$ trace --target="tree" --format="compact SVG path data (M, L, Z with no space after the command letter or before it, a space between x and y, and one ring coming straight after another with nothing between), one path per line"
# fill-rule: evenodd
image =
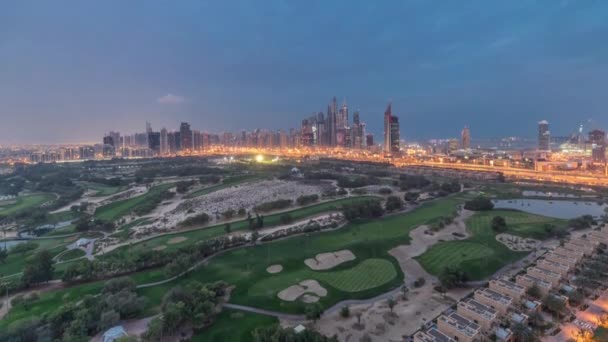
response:
M505 219L501 216L494 216L492 219L491 224L492 230L496 233L502 233L507 231L507 224Z
M494 205L490 199L486 197L482 196L479 196L475 198L470 200L465 203L464 208L468 210L479 211L485 211L492 210L494 206Z
M8 256L8 253L6 249L0 247L0 263L5 263Z
M340 313L341 317L346 318L348 318L350 315L350 310L348 306L345 306L341 308Z
M388 196L385 205L385 209L390 212L391 211L398 210L402 208L403 207L403 203L401 199L399 197L395 196Z
M443 287L448 289L460 286L469 279L468 275L465 271L458 267L450 266L444 268L440 275L439 274L439 279Z
M419 193L417 192L406 192L404 196L404 200L407 202L415 202L419 197Z
M407 293L409 292L409 288L405 285L402 285L401 289L402 297L403 300L407 300Z
M515 342L532 342L537 340L536 336L533 331L523 324L519 323L515 323L511 328Z
M226 234L230 234L231 232L231 227L230 223L226 223L224 227L224 230Z
M27 263L23 271L22 277L21 279L23 286L28 287L31 285L39 283L46 282L52 279L54 270L52 256L48 250L44 250L37 253L32 260Z
M109 310L102 312L102 313L99 320L99 330L104 330L112 327L116 325L120 320L120 314L114 310L113 309L109 309Z
M548 294L543 300L543 304L547 309L548 310L553 313L557 316L559 317L563 312L566 308L564 301L551 294Z
M397 303L394 298L391 297L387 299L387 306L388 306L391 313L394 313L394 311L393 311L396 304Z
M526 290L527 294L537 299L540 299L542 296L542 292L538 285L534 284L529 288Z
M323 312L323 310L320 304L316 303L315 304L307 305L305 309L305 313L306 319L311 320L315 322L320 318Z

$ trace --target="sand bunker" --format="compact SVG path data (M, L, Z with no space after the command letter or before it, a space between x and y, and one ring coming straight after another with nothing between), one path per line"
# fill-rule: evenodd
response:
M187 238L183 236L178 236L180 237L175 237L171 239L166 243L170 244L175 244L183 242L187 240Z
M266 270L268 273L273 274L280 273L283 269L283 267L282 266L277 264L278 265L273 265L269 266Z
M335 267L345 262L355 260L355 255L349 250L342 250L338 251L329 253L323 253L317 254L315 258L309 258L304 261L307 266L313 270L327 270Z
M316 280L306 280L301 282L297 285L293 285L285 289L278 293L278 297L282 300L291 302L294 301L302 296L303 301L306 300L315 300L311 297L319 297L323 297L327 295L327 290L320 285ZM313 294L307 297L303 297L306 294Z
M161 251L167 248L165 245L161 245L161 246L154 247L153 250L156 251Z
M304 303L314 303L319 301L321 299L315 295L305 294L301 297L301 301Z
M496 235L496 240L503 244L513 251L531 251L539 247L541 243L539 240L528 238L524 238L509 234L504 233Z

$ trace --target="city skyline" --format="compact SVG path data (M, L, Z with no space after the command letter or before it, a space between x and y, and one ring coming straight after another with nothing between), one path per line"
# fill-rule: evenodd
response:
M126 131L134 131L145 121L155 122L157 126L174 126L184 121L205 130L217 132L259 128L277 129L295 127L306 113L325 111L323 105L332 94L348 101L351 113L358 109L362 117L381 116L387 102L391 100L401 120L403 136L411 140L457 136L465 124L475 132L474 138L510 135L534 138L533 121L550 120L553 134L568 135L582 122L594 129L608 127L605 111L608 104L602 93L608 78L608 53L601 42L608 29L602 15L608 10L608 3L542 1L525 4L472 1L464 5L416 2L372 4L309 2L295 5L272 0L259 7L240 0L205 5L191 0L177 3L135 3L109 2L90 4L71 2L69 6L56 6L25 1L3 6L0 16L0 73L4 76L0 86L0 143L61 143L89 141L119 125ZM367 131L381 138L383 122L368 120ZM225 25L232 20L240 23L226 29ZM336 20L341 14L350 20Z

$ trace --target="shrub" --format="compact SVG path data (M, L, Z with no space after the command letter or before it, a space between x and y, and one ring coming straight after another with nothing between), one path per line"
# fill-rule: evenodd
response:
M395 196L388 196L386 201L385 208L388 212L401 209L403 207L403 203L401 199L399 197Z
M418 200L420 194L417 192L406 192L404 196L404 200L407 202L414 202L417 200Z
M507 231L507 227L506 220L501 216L494 216L491 222L491 226L493 231L497 233L502 233Z
M319 195L315 194L311 194L313 195L303 195L297 198L296 200L297 204L301 206L316 202L317 201L319 200Z
M346 318L348 318L350 315L350 310L348 306L345 306L341 308L340 313L341 317Z
M205 213L202 213L188 218L183 221L178 225L188 227L199 225L203 225L208 223L210 219L209 215Z
M385 195L389 195L393 193L392 189L388 188L380 188L378 191L379 194Z
M464 208L468 210L479 211L485 211L492 210L494 206L494 205L490 199L486 197L482 196L479 196L475 198L466 202L464 206Z
M263 203L255 207L255 211L264 212L275 210L285 209L286 208L291 206L292 204L292 200L288 199L279 199L277 200Z
M382 216L384 212L379 200L367 200L362 202L347 204L342 207L342 212L346 220L350 221L355 219L364 218L362 219L370 218L374 218Z

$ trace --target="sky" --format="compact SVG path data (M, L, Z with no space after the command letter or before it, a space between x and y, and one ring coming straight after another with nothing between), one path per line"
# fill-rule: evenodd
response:
M101 140L103 134L113 129L123 133L143 131L148 120L154 129L178 129L180 121L189 121L194 128L207 131L297 127L302 119L314 112L325 111L332 96L348 103L351 113L358 108L371 133L381 134L384 108L392 100L394 114L400 117L402 135L407 140L457 136L464 125L469 125L473 137L536 136L536 121L548 119L553 135L568 135L582 122L589 127L608 129L608 1L596 0L529 0L405 1L260 0L98 1L64 0L50 1L10 0L0 2L0 143L59 143Z

